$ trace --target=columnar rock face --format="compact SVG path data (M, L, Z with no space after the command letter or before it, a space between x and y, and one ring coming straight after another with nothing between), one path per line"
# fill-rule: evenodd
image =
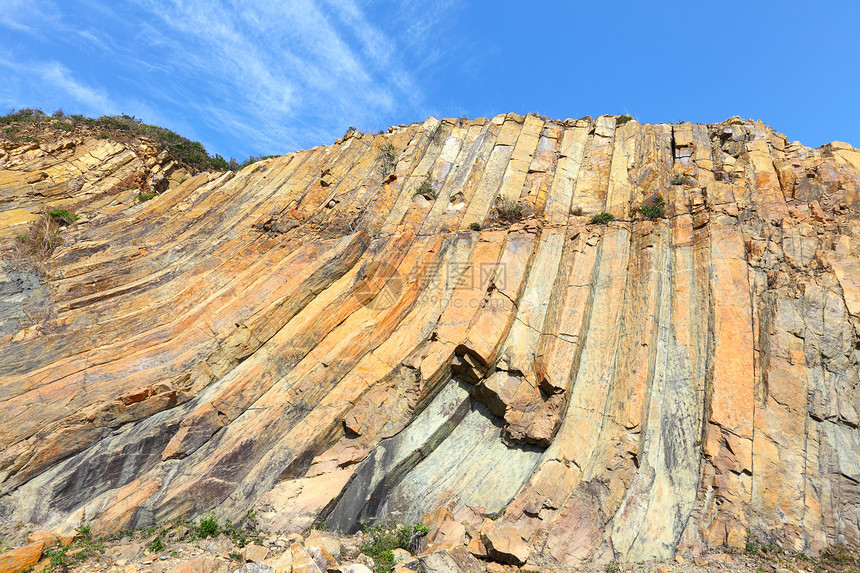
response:
M256 163L240 172L173 178L164 194L139 205L134 190L117 192L117 182L154 162L122 143L93 139L55 141L0 149L0 236L7 250L43 207L63 207L83 217L65 231L42 276L5 258L0 295L0 519L48 525L89 522L97 533L144 526L208 510L233 519L255 508L273 529L302 530L321 519L346 532L383 517L409 523L443 506L478 541L482 518L496 512L492 531L521 536L530 559L569 565L613 559L638 560L721 545L742 546L748 532L788 548L814 552L831 543L860 541L860 337L860 151L838 142L811 150L758 123L733 118L721 124L645 125L608 116L562 121L509 114L491 119L428 121L375 135L352 133L334 144ZM665 216L647 219L635 208L660 202L665 199ZM498 196L522 206L521 220L508 221ZM389 173L383 167L389 143L396 163ZM607 225L591 222L600 211L615 216Z

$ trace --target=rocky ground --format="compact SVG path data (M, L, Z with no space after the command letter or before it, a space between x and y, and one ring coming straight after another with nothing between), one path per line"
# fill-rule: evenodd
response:
M37 572L160 573L411 573L528 573L532 572L637 573L743 572L754 573L816 573L833 572L856 573L860 570L860 551L842 546L828 549L815 558L786 552L774 546L763 546L751 538L743 551L723 549L695 555L678 555L673 559L623 563L615 561L588 567L561 567L534 563L515 565L511 556L503 553L492 559L472 541L466 546L444 541L444 524L433 524L433 516L427 516L423 527L380 526L347 536L316 529L300 534L267 533L256 528L254 518L235 524L221 524L210 516L195 523L182 522L171 526L126 532L96 539L86 527L75 531L33 532L22 525L3 524L0 551L0 573ZM18 549L10 549L9 544L20 545ZM397 546L398 532L403 547Z

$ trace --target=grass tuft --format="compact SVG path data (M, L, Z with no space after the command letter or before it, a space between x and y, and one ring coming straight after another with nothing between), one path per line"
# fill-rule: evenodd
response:
M517 201L499 195L496 200L495 209L499 219L509 222L515 222L521 220L525 214L525 208L523 204Z
M665 213L666 203L662 196L656 195L639 206L636 210L648 219L665 218Z
M616 218L610 213L606 212L602 212L595 215L591 218L591 223L605 225Z
M418 186L415 191L415 195L421 195L432 198L432 199L436 199L438 195L431 182L429 178L425 178Z
M72 224L81 218L77 214L71 213L65 209L54 209L49 211L48 215L61 226L64 226Z

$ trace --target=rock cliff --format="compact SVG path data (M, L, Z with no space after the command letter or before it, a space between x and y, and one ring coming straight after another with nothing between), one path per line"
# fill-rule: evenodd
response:
M0 143L0 234L4 258L0 296L0 519L45 525L89 523L99 533L149 525L213 509L224 519L255 510L273 530L300 531L323 520L346 533L383 517L413 523L429 512L446 511L451 538L562 565L665 557L721 545L742 546L747 535L812 554L831 543L860 541L860 222L860 151L840 142L811 150L760 123L733 118L720 124L645 125L612 116L561 121L510 114L491 119L427 121L375 135L352 132L333 144L255 163L237 173L182 172L151 146L69 133L30 143ZM81 217L58 232L62 243L40 262L17 255L15 239L56 207ZM164 192L142 203L138 193L147 184ZM487 530L505 532L505 551ZM602 211L614 217L604 225L591 219Z

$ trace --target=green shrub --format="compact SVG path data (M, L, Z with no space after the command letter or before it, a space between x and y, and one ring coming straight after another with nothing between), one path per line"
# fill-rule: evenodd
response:
M616 116L616 126L619 126L624 124L632 120L633 118L631 115L625 114L624 115L620 115Z
M138 195L138 201L141 203L148 201L156 197L158 193L154 191L150 191L148 192L140 192Z
M165 545L163 539L166 533L166 530L162 530L147 546L148 550L153 553L159 553L165 549Z
M602 212L595 215L591 218L591 223L604 225L611 221L615 219L611 213L606 212Z
M63 209L54 209L49 212L49 216L55 221L59 224L64 226L69 225L80 219L80 217L73 213L71 213L67 210Z
M469 224L469 228L474 231L480 231L481 227L480 223L477 222L473 222Z
M67 572L69 568L85 561L96 554L104 553L103 539L96 540L92 539L90 526L86 524L77 529L76 536L69 545L46 550L43 555L48 561L48 565L43 571L51 572L56 571Z
M421 195L428 196L434 199L438 198L437 197L437 193L429 179L430 178L425 178L415 190L415 195Z
M496 200L496 209L499 219L510 222L516 222L523 218L524 214L524 205L517 201L499 195Z
M426 525L420 524L399 526L392 522L382 522L378 524L366 526L364 539L359 550L373 559L376 573L390 573L394 566L393 549L400 548L415 553L418 549L420 538L427 534L429 530Z
M461 115L458 119L458 124L461 128L468 120L468 119L466 115Z
M201 517L196 527L196 533L199 538L216 537L220 531L220 527L217 519L212 512Z
M396 161L395 148L391 143L387 143L380 148L378 160L380 161L378 168L378 172L383 179L387 178L389 174L393 171L396 165Z
M255 523L256 517L256 512L249 510L245 515L234 523L229 520L225 521L224 525L220 528L220 532L231 538L239 547L243 547L252 542L256 541L260 533Z
M639 206L636 210L648 219L665 218L665 210L666 204L662 196L657 195Z
M678 174L673 177L671 181L672 186L673 185L684 185L689 183L689 180L687 176Z

